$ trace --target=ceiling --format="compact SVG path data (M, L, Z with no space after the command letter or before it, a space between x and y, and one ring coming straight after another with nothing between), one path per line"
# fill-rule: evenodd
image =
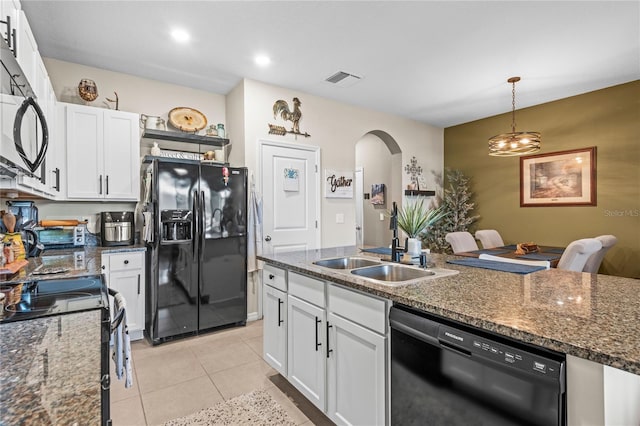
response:
M515 75L523 77L516 87L516 105L518 109L640 79L640 1L630 1L294 1L55 1L21 0L43 56L227 95L244 77L366 108L403 116L440 127L447 127L511 111L511 88L506 79ZM324 81L339 70L362 77L349 88ZM168 35L173 28L183 28L191 34L191 42L180 45ZM264 52L273 60L267 68L255 66L254 55Z

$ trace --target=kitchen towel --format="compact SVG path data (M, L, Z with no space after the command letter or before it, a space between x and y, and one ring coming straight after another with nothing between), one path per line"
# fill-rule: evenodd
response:
M252 178L249 206L247 237L247 258L248 272L258 271L262 266L261 262L257 260L257 255L261 254L262 250L262 200L255 187L252 175Z
M126 302L124 298L119 292L114 295L114 312L123 311L122 319L114 331L114 350L113 357L115 364L116 375L119 381L125 376L125 388L130 388L132 385L132 373L131 356L130 337L128 331L126 316Z
M472 258L468 258L466 259L452 259L447 261L447 263L459 265L500 271L521 274L526 274L547 269L543 266L537 266L503 262Z

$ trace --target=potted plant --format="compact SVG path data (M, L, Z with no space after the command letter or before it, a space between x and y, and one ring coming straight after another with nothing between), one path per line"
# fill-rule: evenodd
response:
M418 237L421 233L447 215L442 206L432 209L425 206L424 199L421 198L413 202L407 203L398 211L397 223L399 228L409 237L408 246L408 252L411 254L419 254L421 250L421 243Z

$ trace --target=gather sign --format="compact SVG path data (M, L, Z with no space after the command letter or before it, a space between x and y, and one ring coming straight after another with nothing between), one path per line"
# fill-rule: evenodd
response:
M325 169L325 198L353 198L353 171L338 171L327 169Z

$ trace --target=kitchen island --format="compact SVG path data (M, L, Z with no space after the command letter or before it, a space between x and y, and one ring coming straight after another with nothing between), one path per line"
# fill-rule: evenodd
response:
M355 247L332 248L258 256L260 259L277 268L326 281L410 307L521 342L568 355L567 368L570 424L583 424L581 420L589 416L594 399L602 406L608 405L616 390L632 395L640 389L640 302L640 280L611 276L581 273L550 269L523 275L455 265L445 262L458 256L432 255L436 267L459 271L459 274L434 279L426 278L411 280L407 285L393 286L375 282L346 272L318 266L313 263L317 260L347 256L368 256ZM595 370L600 382L590 382ZM624 376L623 385L619 387L618 372ZM582 395L593 389L598 389L599 394ZM637 409L626 406L632 410L631 416L638 416ZM591 419L597 423L614 423L610 421Z

